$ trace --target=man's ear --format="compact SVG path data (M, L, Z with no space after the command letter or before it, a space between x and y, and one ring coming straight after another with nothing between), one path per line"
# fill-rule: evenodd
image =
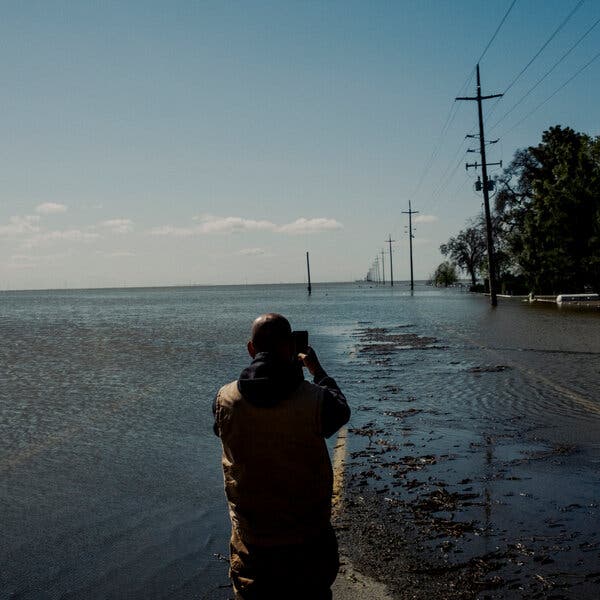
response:
M257 353L253 343L250 339L247 344L247 349L249 354L252 359L254 359Z

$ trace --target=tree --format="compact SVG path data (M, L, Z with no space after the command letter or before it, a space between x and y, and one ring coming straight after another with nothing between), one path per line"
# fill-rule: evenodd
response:
M497 279L509 289L525 288L538 293L580 292L590 288L600 292L600 137L593 138L568 127L555 126L544 132L540 144L516 152L512 161L496 180L495 204L492 216L492 229L496 257ZM485 241L485 223L482 215L467 223L467 228L441 246L440 250L468 273L474 282L477 270L483 276L487 275L486 247L481 254L469 252L475 247L478 237Z
M447 287L457 282L456 266L448 261L445 261L438 266L432 278L432 283L437 287Z
M587 285L599 289L600 282L600 141L566 127L555 126L544 132L540 145L517 152L514 159L499 179L495 216L499 225L503 249L511 259L513 269L524 275L532 291L543 292L583 291Z
M460 232L456 237L452 237L444 244L440 245L440 252L452 260L456 265L469 274L473 287L477 282L477 275L481 268L484 262L486 254L486 242L485 233L480 224L471 221L468 227Z
M532 178L533 198L523 218L522 245L519 260L525 272L536 290L558 293L562 291L581 291L589 280L587 271L594 258L589 245L598 215L600 197L598 193L598 169L594 167L590 154L591 139L568 128L555 127L543 133L542 144L528 150L536 162Z

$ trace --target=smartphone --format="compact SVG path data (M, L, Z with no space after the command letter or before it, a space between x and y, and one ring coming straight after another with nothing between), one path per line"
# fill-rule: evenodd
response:
M292 337L295 345L296 353L302 353L304 354L308 352L308 331L292 331Z

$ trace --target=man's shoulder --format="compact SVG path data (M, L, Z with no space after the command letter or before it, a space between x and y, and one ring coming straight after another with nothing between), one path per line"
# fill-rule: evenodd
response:
M223 385L221 387L218 392L225 391L229 391L233 389L237 390L238 380L236 379L237 380L230 381L230 382Z
M241 397L238 387L238 381L234 380L222 386L217 393L216 397L217 401L224 399L235 399Z
M303 380L298 386L295 391L295 394L306 396L310 396L312 397L319 398L323 395L324 388L318 385L307 380Z

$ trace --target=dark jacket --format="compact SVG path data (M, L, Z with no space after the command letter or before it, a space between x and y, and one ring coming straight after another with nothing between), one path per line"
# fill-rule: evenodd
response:
M283 363L269 353L262 352L257 354L250 365L242 371L237 382L237 387L242 396L255 406L262 407L272 406L291 393L304 381L303 369L299 363ZM345 397L337 385L334 379L328 376L322 368L314 377L314 383L324 389L324 398L321 411L321 433L326 439L332 435L350 419L350 410ZM216 422L213 426L214 433L218 436L219 432ZM213 416L216 410L216 398L213 404Z

